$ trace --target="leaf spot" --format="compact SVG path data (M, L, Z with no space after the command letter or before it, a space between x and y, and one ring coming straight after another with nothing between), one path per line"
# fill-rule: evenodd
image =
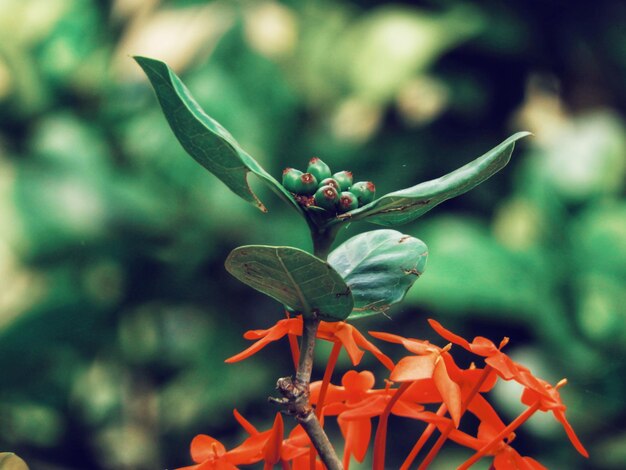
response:
M421 274L417 269L413 268L414 269L403 269L404 274L407 275L414 275L419 277Z

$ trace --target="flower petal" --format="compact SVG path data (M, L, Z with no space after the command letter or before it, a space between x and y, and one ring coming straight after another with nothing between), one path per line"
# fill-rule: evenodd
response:
M214 438L204 434L196 435L191 443L190 449L192 460L197 463L203 463L204 461L217 459L223 456L226 452L224 445Z
M437 321L432 319L428 319L430 326L442 337L448 341L452 343L460 346L469 351L471 351L470 347L470 343L462 337L455 334L445 328Z
M433 379L437 388L440 393L445 404L456 427L458 428L460 421L462 404L461 393L459 385L453 381L449 376L446 369L444 360L440 357L439 357L434 367L433 375Z
M408 338L393 334L382 332L374 332L370 331L369 334L374 337L381 340L398 344L402 344L406 349L415 354L420 355L428 354L440 349L426 341L424 341Z
M225 360L226 363L232 363L240 361L253 355L262 349L270 343L280 339L289 333L288 329L288 325L280 323L287 320L280 320L275 326L271 328L267 334L249 347L243 351Z
M342 378L342 385L344 386L348 399L352 398L361 399L364 394L374 386L375 382L375 378L373 373L367 370L359 372L350 369Z
M395 382L404 382L432 378L436 356L432 354L423 356L410 356L402 358L396 365L392 371L390 377L391 380Z
M244 429L248 434L252 436L253 435L259 434L259 431L246 419L239 413L237 409L234 409L233 412L234 416L237 421Z
M338 419L339 426L346 441L346 447L350 449L353 455L358 462L362 462L366 456L371 436L371 421L369 418L365 418L347 421L343 420L340 415Z
M263 457L266 464L274 465L280 461L281 457L282 445L284 433L284 425L281 413L277 413L268 439L263 448Z
M483 337L479 336L474 338L474 339L470 345L470 351L480 356L487 357L491 356L495 354L499 351L495 344L490 340Z
M587 458L590 456L580 441L569 422L567 420L563 411L559 409L554 409L553 413L555 417L563 426L566 433L572 444L580 454Z

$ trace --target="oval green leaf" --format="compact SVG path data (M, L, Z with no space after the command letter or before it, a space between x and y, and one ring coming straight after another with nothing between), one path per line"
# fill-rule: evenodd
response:
M366 220L372 223L387 226L395 226L407 223L421 216L440 203L469 191L502 169L509 161L516 141L529 135L529 132L520 132L513 135L485 154L455 171L436 179L424 182L412 187L387 194L372 202L360 208L338 216L331 224L347 221Z
M420 240L394 230L384 229L364 233L351 238L329 254L328 262L343 278L351 290L354 298L354 308L349 318L356 318L384 312L392 305L401 301L409 289L425 269L428 253L426 245Z
M0 470L29 470L29 468L25 462L18 456L11 452L0 452Z
M342 321L352 312L353 300L351 291L342 278L328 263L302 250L290 247L280 247L252 245L235 248L229 255L225 263L226 269L240 281L273 298L306 316L316 315L327 321Z
M247 181L247 173L251 172L258 176L280 197L302 214L302 209L287 190L275 179L260 166L258 162L244 151L229 132L202 110L178 76L163 62L150 58L135 56L134 58L149 78L165 116L172 130L182 146L195 160L225 183L235 194L252 203L266 213L266 208L251 189Z

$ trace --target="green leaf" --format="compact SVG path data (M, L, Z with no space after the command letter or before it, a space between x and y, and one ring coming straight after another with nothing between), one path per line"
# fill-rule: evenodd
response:
M343 278L352 291L354 299L354 308L350 318L362 317L386 311L391 305L400 302L413 284L425 269L428 253L426 245L420 240L393 230L384 229L364 233L351 238L342 244L329 255L328 261Z
M147 75L153 87L164 114L172 130L184 149L199 163L225 183L233 192L244 199L257 205L262 211L267 212L266 208L251 189L247 181L247 173L251 172L257 175L277 194L302 214L302 209L287 190L275 179L260 166L258 162L244 151L229 132L203 111L182 82L166 64L158 60L137 56L135 59Z
M531 134L527 132L518 132L482 156L460 168L442 177L421 183L412 187L387 194L372 202L360 208L338 216L330 225L345 220L355 221L364 220L373 223L386 226L394 226L407 223L419 217L437 205L444 201L462 194L472 189L490 177L504 167L509 161L516 141Z
M0 452L0 470L28 470L28 467L24 461L18 456L11 452Z
M235 248L229 255L225 263L226 268L230 273L241 281L259 291L264 293L306 316L317 314L322 320L333 321L343 320L351 313L353 306L353 298L350 289L339 274L326 262L302 250L290 247L280 247L253 245Z

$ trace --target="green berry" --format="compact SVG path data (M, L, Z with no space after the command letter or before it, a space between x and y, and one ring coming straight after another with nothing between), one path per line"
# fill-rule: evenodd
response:
M331 177L331 171L328 165L319 158L315 157L310 160L307 168L307 172L312 174L318 180L316 181L321 181L327 178Z
M339 200L339 195L336 189L333 186L327 185L319 188L316 192L314 196L315 205L322 208L330 211L334 211Z
M351 186L350 190L357 198L359 202L359 207L369 203L373 201L375 197L375 185L371 182L367 182L363 181L355 183Z
M299 193L300 184L299 182L300 178L303 174L302 172L296 169L292 168L287 168L283 171L282 182L283 186L289 191L293 193Z
M305 173L300 176L299 181L300 190L296 192L305 195L311 195L315 193L317 189L318 185L317 180L313 174L309 173Z
M354 209L358 208L358 200L355 195L348 191L343 191L340 196L338 206L338 210L342 213L350 211Z
M340 171L342 172L334 173L333 178L338 182L339 186L342 191L346 191L350 189L353 181L353 176L351 172L347 171Z
M335 179L331 178L327 178L323 180L322 180L320 184L319 185L320 189L323 186L330 186L334 187L339 193L340 189L339 184Z

